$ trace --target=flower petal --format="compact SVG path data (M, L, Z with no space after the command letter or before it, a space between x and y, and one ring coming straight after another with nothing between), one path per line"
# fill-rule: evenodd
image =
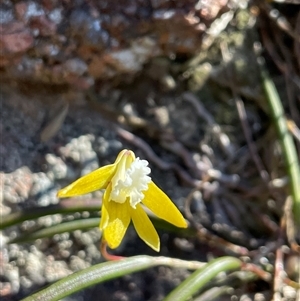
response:
M108 245L112 249L117 248L120 244L122 240L129 225L131 218L129 210L129 206L128 202L122 203L117 203L113 201L108 201L106 209L108 214L108 222L106 226L103 230L103 235Z
M152 223L140 204L137 204L135 209L131 207L130 208L131 215L133 223L134 226L140 238L148 245L156 251L158 252L160 249L160 242L159 237Z
M185 228L188 226L184 218L178 209L165 193L152 181L148 185L148 190L144 191L143 190L144 198L141 202L150 209L155 215L164 220L178 227Z
M99 227L101 231L107 226L109 219L109 215L107 209L109 201L109 199L112 187L111 183L110 183L105 191L103 196L102 199L101 216L100 224Z
M58 191L57 196L61 198L68 197L76 196L86 194L106 187L111 179L115 170L116 166L115 164L111 164L100 168L80 178L66 187Z

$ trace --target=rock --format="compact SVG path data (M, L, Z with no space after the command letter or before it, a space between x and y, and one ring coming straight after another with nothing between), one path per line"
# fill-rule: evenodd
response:
M56 196L56 194L57 190L50 178L44 173L40 172L33 175L33 186L31 191L30 194L33 198L35 203L35 205L41 206L45 206L59 202Z
M96 153L93 149L92 143L94 143L95 139L94 135L88 134L90 135L84 135L77 138L73 138L66 146L61 148L60 151L61 155L67 160L71 159L74 163L78 163L81 167L81 175L86 174L98 168L99 167L98 158Z
M45 277L43 276L44 266L45 264L43 260L41 260L41 258L35 254L31 253L29 253L27 258L26 259L26 267L25 269L27 276L32 282L37 283L42 286L45 282Z
M4 67L13 64L18 64L21 60L23 54L29 49L33 46L34 42L33 36L28 28L24 28L24 26L21 22L13 21L6 24L0 24L0 47L1 51L0 60L0 66Z
M66 261L55 261L53 257L52 256L48 256L46 259L45 264L44 275L45 279L49 282L53 282L63 278L67 276L73 272L68 268Z
M16 204L21 203L28 199L33 184L33 180L31 171L27 167L23 167L18 169L12 173L8 174L1 174L1 178L3 179L3 202Z
M45 159L47 163L48 167L47 175L50 179L54 180L65 179L72 179L76 176L74 170L69 167L65 164L65 163L61 158L56 156L53 154L46 154Z
M0 10L3 14L0 27L0 44L1 52L0 63L4 68L1 75L3 80L9 81L14 80L16 84L20 83L43 84L53 86L65 86L73 89L84 90L99 84L103 81L119 78L120 82L128 80L123 75L134 77L151 59L159 56L188 58L194 55L200 49L204 32L217 17L228 9L226 0L208 0L149 1L127 0L123 1L113 0L108 2L88 1L63 2L59 1L20 1L16 2L7 0L4 4L0 4Z

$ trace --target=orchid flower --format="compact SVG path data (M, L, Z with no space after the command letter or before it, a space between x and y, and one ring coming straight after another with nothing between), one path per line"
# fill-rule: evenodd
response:
M101 215L100 228L103 238L111 249L117 248L120 244L131 221L133 224L140 238L148 245L156 251L160 250L160 242L159 237L152 223L143 208L142 204L152 211L156 216L178 227L186 228L187 224L181 213L169 198L151 179L149 175L151 171L146 160L142 160L136 156L131 150L124 149L118 155L115 163L100 168L80 178L66 187L58 191L58 197L62 198L81 195L102 189L106 189L103 196Z

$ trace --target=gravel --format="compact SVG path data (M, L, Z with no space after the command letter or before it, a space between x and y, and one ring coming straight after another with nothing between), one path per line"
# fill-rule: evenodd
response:
M129 147L122 142L110 128L109 123L101 119L98 113L92 112L85 108L76 106L70 108L65 121L55 137L45 143L39 142L38 135L49 112L49 104L37 99L22 99L16 93L5 94L2 114L4 118L1 127L1 133L7 143L1 144L1 157L6 159L0 162L1 195L0 208L2 216L27 208L48 206L59 202L56 195L58 189L79 177L105 164L111 163L122 148ZM65 217L59 214L42 217L36 220L25 221L18 226L9 227L0 233L0 294L1 300L18 300L43 287L72 273L83 269L102 261L99 250L100 232L97 228L86 231L77 230L72 233L57 234L50 238L40 239L30 243L18 244L7 244L8 240L16 237L21 233L42 227L48 227L66 220L90 216L86 213L69 215ZM148 283L142 280L139 274L127 277L88 289L65 299L69 301L90 300L97 294L103 296L104 300L156 300L179 281L170 277L155 282L156 272L149 270L144 273L151 283L148 289ZM134 251L134 254L152 253L137 237L134 229L129 229L124 242L117 251L121 253ZM84 197L101 197L101 191ZM162 287L156 292L152 291L159 282ZM170 187L174 186L171 181L177 181L170 173ZM181 279L186 275L184 271L180 271ZM167 268L163 274L172 273Z

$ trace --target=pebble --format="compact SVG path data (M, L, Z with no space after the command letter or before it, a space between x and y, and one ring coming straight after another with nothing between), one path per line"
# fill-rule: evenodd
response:
M62 159L58 157L53 154L46 154L45 159L47 163L48 167L48 170L47 175L51 180L62 179L66 178L68 173L68 169L66 164L64 163Z
M285 285L284 285L282 289L283 293L283 295L284 295L286 299L290 300L294 300L292 299L296 298L297 293L295 289L289 286Z
M34 282L27 277L25 276L21 276L20 279L20 283L22 286L23 287L28 289L32 287L34 283Z
M32 187L33 180L31 171L26 167L22 167L9 174L2 174L1 177L3 180L3 202L6 202L16 204L21 203L27 200L30 194L30 191Z
M6 245L8 240L7 236L5 236L1 231L0 234L0 250L4 250L2 249L7 250L5 249L4 248Z
M64 261L55 261L54 258L49 258L48 256L45 263L44 276L47 282L53 282L63 278L71 274L72 272L68 267L67 263Z
M12 293L16 293L18 292L20 287L19 276L19 271L18 267L15 267L10 264L8 264L4 266L5 276L9 281L11 286L11 291Z
M75 74L79 76L83 75L87 70L88 68L87 64L82 60L78 58L72 58L74 59L69 59L63 64L65 68L65 71L68 72Z
M73 255L70 260L70 267L72 271L76 272L86 268L90 266L90 264L85 261L83 257L83 259Z
M27 258L26 259L26 266L25 271L28 277L31 281L40 285L42 285L45 283L45 279L43 275L44 269L44 261L42 260L41 259L42 256L38 256L32 253L29 253Z
M30 193L33 198L38 206L48 206L48 205L57 203L58 201L57 196L56 198L57 189L53 184L53 183L49 177L45 173L41 172L33 175L33 186Z
M98 158L96 153L93 148L93 143L95 139L94 135L88 134L89 135L84 135L77 138L73 138L65 147L60 148L60 152L63 157L67 160L71 160L75 163L79 163L80 167L80 175L82 176L98 168L99 167Z

